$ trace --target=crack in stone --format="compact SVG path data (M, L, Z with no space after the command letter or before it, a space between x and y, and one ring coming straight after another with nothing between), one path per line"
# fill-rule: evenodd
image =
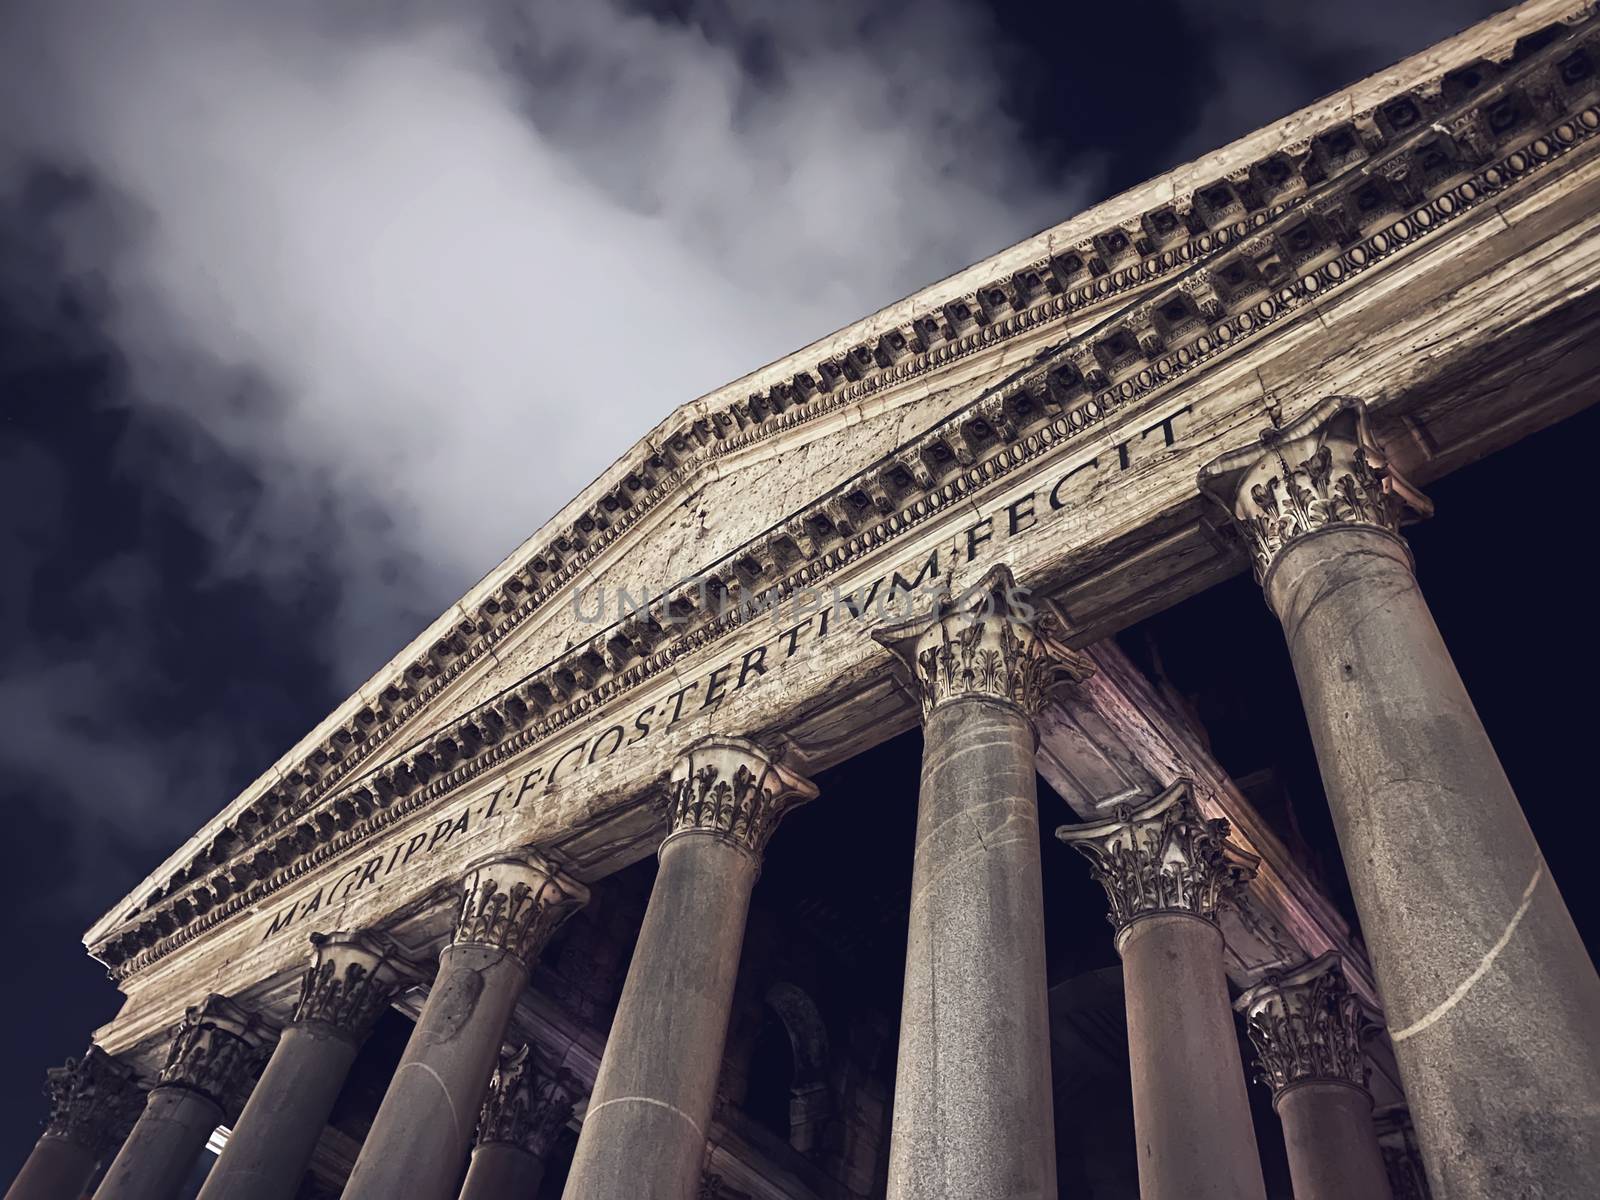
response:
M1417 1021L1398 1031L1391 1031L1391 1042L1398 1043L1426 1030L1450 1012L1489 970L1500 953L1508 943L1531 905L1535 889L1545 873L1545 864L1541 858L1523 894L1519 905L1499 938L1483 957L1474 969L1441 1004Z

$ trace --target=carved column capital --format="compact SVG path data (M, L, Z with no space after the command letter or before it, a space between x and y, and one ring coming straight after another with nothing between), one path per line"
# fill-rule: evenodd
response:
M386 935L368 932L339 932L310 934L313 951L290 1024L318 1023L357 1043L363 1042L398 991L418 974L416 966Z
M271 1048L277 1031L254 1013L250 1013L222 995L211 994L199 1005L189 1008L175 1033L164 1067L158 1077L157 1086L182 1088L197 1092L219 1105L230 1121L236 1118Z
M1362 1048L1362 1031L1373 1023L1373 1017L1345 982L1340 954L1330 952L1295 969L1271 973L1240 996L1234 1007L1245 1016L1248 1032L1257 1051L1260 1081L1273 1087L1275 1101L1289 1087L1312 1080L1341 1082L1365 1090L1366 1069Z
M1396 534L1406 509L1420 516L1431 515L1432 504L1395 472L1369 430L1364 402L1355 397L1329 397L1285 428L1263 430L1260 446L1246 447L1213 460L1200 470L1197 486L1226 510L1251 549L1257 581L1262 583L1283 550L1302 537L1338 526L1365 526Z
M897 655L916 687L925 721L938 706L958 700L977 698L1011 704L1031 718L1036 716L1056 686L1084 681L1094 672L1091 659L1060 642L1050 616L1027 601L1025 591L1017 586L1008 566L996 565L964 593L939 599L933 612L873 630L873 637Z
M777 824L789 809L816 797L817 789L811 782L776 762L764 749L752 741L730 737L708 737L693 744L675 761L668 783L667 796L670 830L667 840L690 835L710 835L745 850L759 860Z
M502 1054L495 1070L481 1112L477 1138L478 1144L503 1143L514 1145L541 1159L548 1155L562 1129L566 1127L581 1091L580 1081L566 1069L546 1070L526 1043L513 1053Z
M1221 903L1253 876L1260 860L1227 842L1228 822L1224 819L1204 819L1193 801L1191 781L1181 780L1138 808L1119 804L1111 820L1058 827L1056 836L1089 859L1094 878L1103 885L1110 902L1109 919L1116 930L1119 944L1131 926L1141 918L1168 913L1188 914L1214 923Z
M126 1138L144 1103L144 1092L138 1087L133 1070L92 1043L85 1054L47 1071L45 1093L50 1103L50 1114L45 1133L88 1148L96 1159L109 1158Z
M494 858L472 866L463 880L463 894L452 945L475 945L503 949L531 966L557 926L588 901L589 891L583 884L560 871L536 852L526 851L519 854Z

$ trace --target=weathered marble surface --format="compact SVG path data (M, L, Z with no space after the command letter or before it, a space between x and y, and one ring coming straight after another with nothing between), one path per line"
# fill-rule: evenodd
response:
M999 560L1058 602L1082 645L1239 569L1241 559L1193 488L1200 462L1251 439L1264 420L1290 418L1327 393L1368 396L1382 440L1421 482L1588 402L1600 356L1600 309L1589 296L1600 273L1600 165L1589 142L1507 186L1491 200L1279 318L1268 333L1248 338L1079 434L1021 439L975 484L830 568L824 555L811 564L824 588L862 589L899 571L913 579L937 550L939 572L962 586ZM863 621L836 621L821 638L816 617L789 642L770 622L751 622L710 643L691 642L656 676L600 701L540 742L507 744L438 772L421 806L365 834L370 821L343 828L267 897L221 919L198 918L191 937L121 981L130 1002L103 1035L108 1049L147 1055L202 980L271 1006L280 1002L299 929L391 922L422 946L438 941L438 890L473 858L493 849L534 843L591 880L650 852L660 825L640 804L682 744L705 733L785 732L808 772L841 760L915 720ZM708 456L689 490L718 514L701 539L696 505L661 507L586 568L587 577L663 568L680 577L740 538L778 523L856 467L856 451L828 448L842 439L874 454L995 383L1064 331L1052 325L951 361L935 392L927 376L880 389L815 421ZM1539 0L1352 88L1199 163L1181 168L840 334L806 353L838 350L976 280L1075 241L1099 223L1126 219L1202 180L1360 110L1408 83L1512 41L1574 6ZM470 707L502 669L511 677L560 653L571 630L554 602L468 669L362 771L381 765L418 731ZM117 929L124 915L296 763L298 751L281 762L88 935L97 945ZM516 563L514 555L397 661L471 618ZM616 484L622 462L550 525L558 529ZM797 369L797 355L727 389L732 396ZM379 697L369 686L318 732L325 734ZM1102 318L1089 309L1065 322L1075 335ZM653 709L648 735L636 722Z

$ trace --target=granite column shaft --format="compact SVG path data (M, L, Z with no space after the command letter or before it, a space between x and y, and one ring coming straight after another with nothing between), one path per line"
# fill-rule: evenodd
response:
M313 936L314 951L291 1024L284 1030L227 1143L200 1192L198 1200L293 1200L356 1054L379 1015L386 1009L401 978L388 944L365 934L337 934Z
M691 748L675 767L671 790L671 832L660 848L658 872L588 1107L563 1200L691 1200L697 1194L751 895L766 841L785 808L816 795L811 784L778 768L758 746L736 739L710 739Z
M99 1160L94 1150L85 1144L47 1132L39 1138L5 1195L5 1200L80 1200L91 1182Z
M1390 1200L1391 1191L1373 1119L1373 1100L1366 1086L1368 1070L1363 1045L1364 1036L1376 1026L1378 1016L1348 988L1339 954L1332 952L1294 968L1272 971L1240 997L1235 1007L1245 1015L1250 1036L1256 1048L1261 1080L1273 1087L1275 1108L1281 1120L1296 1200L1341 1200L1350 1197Z
M1265 1190L1240 1051L1229 1001L1220 930L1213 922L1182 914L1158 914L1134 922L1121 939L1141 1200L1264 1200Z
M1363 1089L1334 1080L1310 1080L1283 1091L1274 1102L1282 1124L1295 1200L1346 1200L1351 1197L1390 1200L1391 1190L1373 1122L1372 1096Z
M1055 1195L1055 1158L1033 727L1024 713L1012 706L976 698L940 704L926 720L887 1195L896 1200L1016 1200Z
M1000 565L959 598L942 598L928 614L874 632L904 662L922 708L924 742L887 1190L889 1200L1032 1200L1056 1195L1056 1168L1033 719L1051 687L1089 674L1086 659L1056 642L1006 568Z
M133 1070L93 1044L85 1054L47 1072L46 1093L52 1103L49 1123L5 1195L5 1200L82 1200L97 1167L123 1143L145 1100L135 1082Z
M1254 873L1255 859L1227 843L1227 821L1202 818L1185 779L1138 807L1117 806L1111 819L1057 829L1057 836L1084 854L1108 895L1123 971L1141 1200L1265 1200L1265 1188L1223 963L1224 942L1215 918L1220 905Z
M342 1200L448 1200L456 1194L479 1114L516 1002L526 986L531 963L560 920L587 899L587 891L532 854L484 863L468 874L453 942L441 953L439 971L346 1185Z
M1412 1115L1439 1200L1484 1194L1600 1195L1600 980L1416 583L1406 546L1385 530L1344 527L1308 537L1286 548L1267 581L1267 597L1282 620L1354 896L1378 981Z
M545 1173L544 1159L523 1147L506 1143L487 1143L474 1148L459 1200L533 1200Z
M184 1087L160 1087L151 1090L144 1110L95 1193L94 1200L176 1200L213 1131L224 1121L224 1109L212 1098Z
M95 1193L95 1200L175 1200L214 1130L235 1117L259 1070L271 1032L256 1018L221 996L214 995L188 1011L173 1040L166 1063L137 1121Z
M1408 548L1397 533L1404 508L1425 514L1432 508L1394 472L1367 427L1364 406L1351 398L1331 398L1294 423L1266 435L1267 446L1225 456L1203 470L1200 484L1230 509L1251 541L1267 601L1282 623L1415 1126L1437 1200L1486 1195L1600 1195L1600 981L1417 583Z

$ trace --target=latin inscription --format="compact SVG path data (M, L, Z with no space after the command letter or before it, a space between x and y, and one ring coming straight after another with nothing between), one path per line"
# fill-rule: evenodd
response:
M805 646L824 640L843 626L866 626L908 597L947 581L953 572L1039 528L1070 507L1096 474L1127 471L1145 446L1172 447L1178 439L1174 423L1191 412L1187 404L1094 458L1076 463L1048 483L1010 501L958 531L950 542L850 592L817 593L795 599L787 621L776 622L774 636L608 727L563 746L491 792L464 803L428 827L391 843L306 897L279 909L267 918L262 941L303 924L323 909L337 906L393 875L403 872L516 813L527 802L572 781L586 769L628 753L647 740L712 708L771 672L782 670Z

